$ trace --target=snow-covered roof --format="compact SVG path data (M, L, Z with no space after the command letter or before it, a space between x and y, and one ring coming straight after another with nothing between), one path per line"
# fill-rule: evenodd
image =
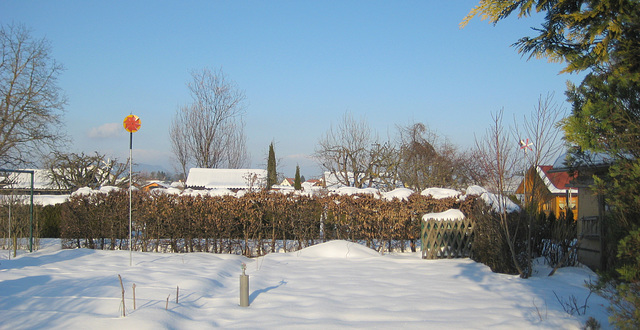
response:
M547 187L552 194L565 194L569 192L573 194L577 194L578 190L574 188L567 187L573 177L570 176L568 172L564 171L562 172L556 171L551 171L553 166L537 166L536 171Z
M262 187L264 186L267 174L267 171L263 169L219 169L197 168L191 168L186 181L186 188L193 188L216 189L246 189Z
M9 183L5 188L14 189L31 189L31 174L23 172L18 173L14 172L0 172L0 176L7 178L5 183ZM19 171L34 171L34 190L58 189L52 182L50 175L50 171L46 169L23 169Z
M337 174L335 173L325 171L323 175L324 180L326 188L337 188L345 186L343 182L339 179ZM347 175L348 176L350 185L352 185L355 181L353 172L348 172Z
M554 162L552 171L568 171L573 169L607 167L611 165L615 160L608 154L588 151L584 151L576 154L563 153Z
M44 206L49 205L61 204L67 201L70 195L66 194L61 195L33 195L33 200L34 204L40 205ZM4 203L11 200L20 202L24 204L29 204L31 196L29 195L0 195L0 202Z

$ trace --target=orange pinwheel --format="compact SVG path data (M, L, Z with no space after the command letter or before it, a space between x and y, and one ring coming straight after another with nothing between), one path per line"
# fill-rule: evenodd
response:
M133 115L129 115L124 119L123 124L124 127L128 132L133 133L139 130L141 126L141 122L138 116Z

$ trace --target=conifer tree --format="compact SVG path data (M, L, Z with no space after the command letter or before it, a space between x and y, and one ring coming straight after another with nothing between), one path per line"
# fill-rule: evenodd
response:
M481 0L462 23L463 27L472 18L478 16L495 24L514 13L520 17L530 16L532 12L545 13L545 18L541 27L536 29L538 36L521 38L516 44L520 53L527 53L532 57L545 57L552 61L564 61L567 65L562 72L574 72L587 71L587 75L578 86L570 84L567 92L568 100L572 105L572 115L562 121L566 141L574 146L575 153L586 151L605 153L614 161L608 172L609 178L594 177L595 187L606 199L610 207L605 229L606 245L618 241L618 254L610 254L607 259L617 265L618 278L625 283L616 286L617 293L612 296L613 323L619 328L638 328L640 321L640 268L639 259L627 257L640 255L640 241L637 229L640 225L640 202L637 197L640 190L640 146L638 139L640 128L640 33L640 0Z
M271 189L273 185L277 184L277 180L276 161L274 147L272 142L269 147L268 157L267 164L267 190Z
M302 189L301 185L301 181L300 170L299 166L297 164L296 169L294 182L294 186L295 190L300 190Z

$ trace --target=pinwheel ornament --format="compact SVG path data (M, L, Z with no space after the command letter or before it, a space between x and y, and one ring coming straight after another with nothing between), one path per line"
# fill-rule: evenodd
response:
M125 130L131 133L137 132L140 128L141 126L141 122L139 117L134 115L130 115L124 118L123 125L125 129Z
M525 151L526 154L527 149L532 151L534 150L530 147L533 146L533 143L528 140L530 139L523 140L525 139L521 139L519 143L520 145L520 149Z

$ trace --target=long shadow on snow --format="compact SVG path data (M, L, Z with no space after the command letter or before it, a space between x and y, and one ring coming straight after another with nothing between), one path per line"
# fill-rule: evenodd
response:
M0 281L0 328L47 328L74 317L111 318L119 316L120 296L120 286L117 277L107 275L88 278L64 278L56 279L54 275L38 275L9 280ZM16 318L6 316L8 315L21 315Z
M256 290L251 293L249 297L249 302L250 304L261 294L278 288L288 283L284 280L280 280L279 284L265 288Z
M587 274L591 271L575 267L561 268L554 276L547 276L549 270L543 270L539 273L534 269L534 274L528 279L521 278L517 275L500 274L492 272L488 266L478 262L457 265L461 272L454 278L465 278L477 282L478 286L490 292L502 291L508 296L510 286L519 286L522 291L530 293L525 297L513 298L516 304L529 311L525 316L534 323L539 321L540 316L533 312L541 308L547 308L561 312L568 312L567 308L571 309L573 298L581 309L587 306L586 312L589 314L605 308L609 303L595 294L590 294L590 290L585 286L585 282L594 281L598 276ZM578 277L563 277L563 273L571 274L578 273ZM588 277L583 281L574 279L584 277ZM504 277L510 277L506 282Z
M35 266L42 266L59 262L71 260L94 254L96 250L90 249L72 249L70 250L62 250L49 254L36 254L37 252L33 254L24 255L18 258L9 260L4 260L0 261L0 270L9 269L17 269Z

